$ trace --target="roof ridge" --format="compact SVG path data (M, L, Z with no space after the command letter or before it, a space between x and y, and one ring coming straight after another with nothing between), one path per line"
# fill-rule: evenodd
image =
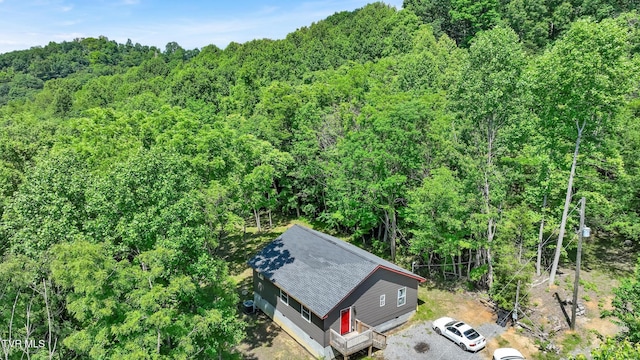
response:
M303 230L312 234L341 248L357 256L362 259L377 265L384 265L380 262L375 262L371 259L364 256L354 251L349 247L354 247L359 250L366 251L366 250L360 248L350 243L338 238L304 226L297 224L293 224L299 227ZM351 246L344 246L330 238L332 238L339 240L339 242L344 243ZM383 261L385 260L374 254L370 254ZM327 239L327 236L332 237Z

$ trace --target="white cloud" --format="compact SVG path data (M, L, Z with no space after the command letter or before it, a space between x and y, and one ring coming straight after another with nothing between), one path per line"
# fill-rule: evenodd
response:
M310 25L340 11L350 11L365 6L370 0L335 0L302 2L289 7L265 5L230 13L218 11L203 11L179 14L174 12L165 16L156 15L152 18L141 12L135 4L142 4L140 0L113 0L100 2L103 6L76 3L75 9L70 0L36 0L37 6L32 2L28 8L22 7L16 12L3 13L4 18L0 23L0 32L2 36L0 43L0 53L20 49L27 49L36 45L45 45L51 41L70 41L78 37L96 37L102 35L118 42L123 43L130 39L135 43L163 48L169 42L175 41L186 49L201 48L210 44L223 48L231 42L243 43L255 39L269 38L280 39L299 28ZM399 9L403 0L384 1Z

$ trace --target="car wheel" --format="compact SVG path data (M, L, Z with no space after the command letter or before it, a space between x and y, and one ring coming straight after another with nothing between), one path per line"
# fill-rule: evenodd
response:
M435 332L439 335L441 335L441 332L440 328L436 327L435 330Z
M468 351L467 350L466 346L462 343L459 344L460 348L464 351Z

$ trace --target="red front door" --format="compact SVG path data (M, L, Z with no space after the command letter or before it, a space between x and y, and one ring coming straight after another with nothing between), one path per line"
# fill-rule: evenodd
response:
M341 310L340 315L340 334L343 335L350 332L351 330L351 308L349 308Z

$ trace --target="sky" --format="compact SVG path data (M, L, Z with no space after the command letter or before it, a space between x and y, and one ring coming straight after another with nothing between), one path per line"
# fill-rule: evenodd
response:
M375 0L320 0L300 1L280 0L249 1L231 0L81 0L0 0L0 53L28 49L34 46L43 46L51 42L71 41L80 38L104 36L119 43L125 43L129 39L142 45L155 46L163 50L168 42L176 42L185 49L201 48L211 43L223 49L231 42L243 43L255 39L280 39L299 28L310 25L340 11L353 11ZM400 9L403 0L384 0L383 2Z

